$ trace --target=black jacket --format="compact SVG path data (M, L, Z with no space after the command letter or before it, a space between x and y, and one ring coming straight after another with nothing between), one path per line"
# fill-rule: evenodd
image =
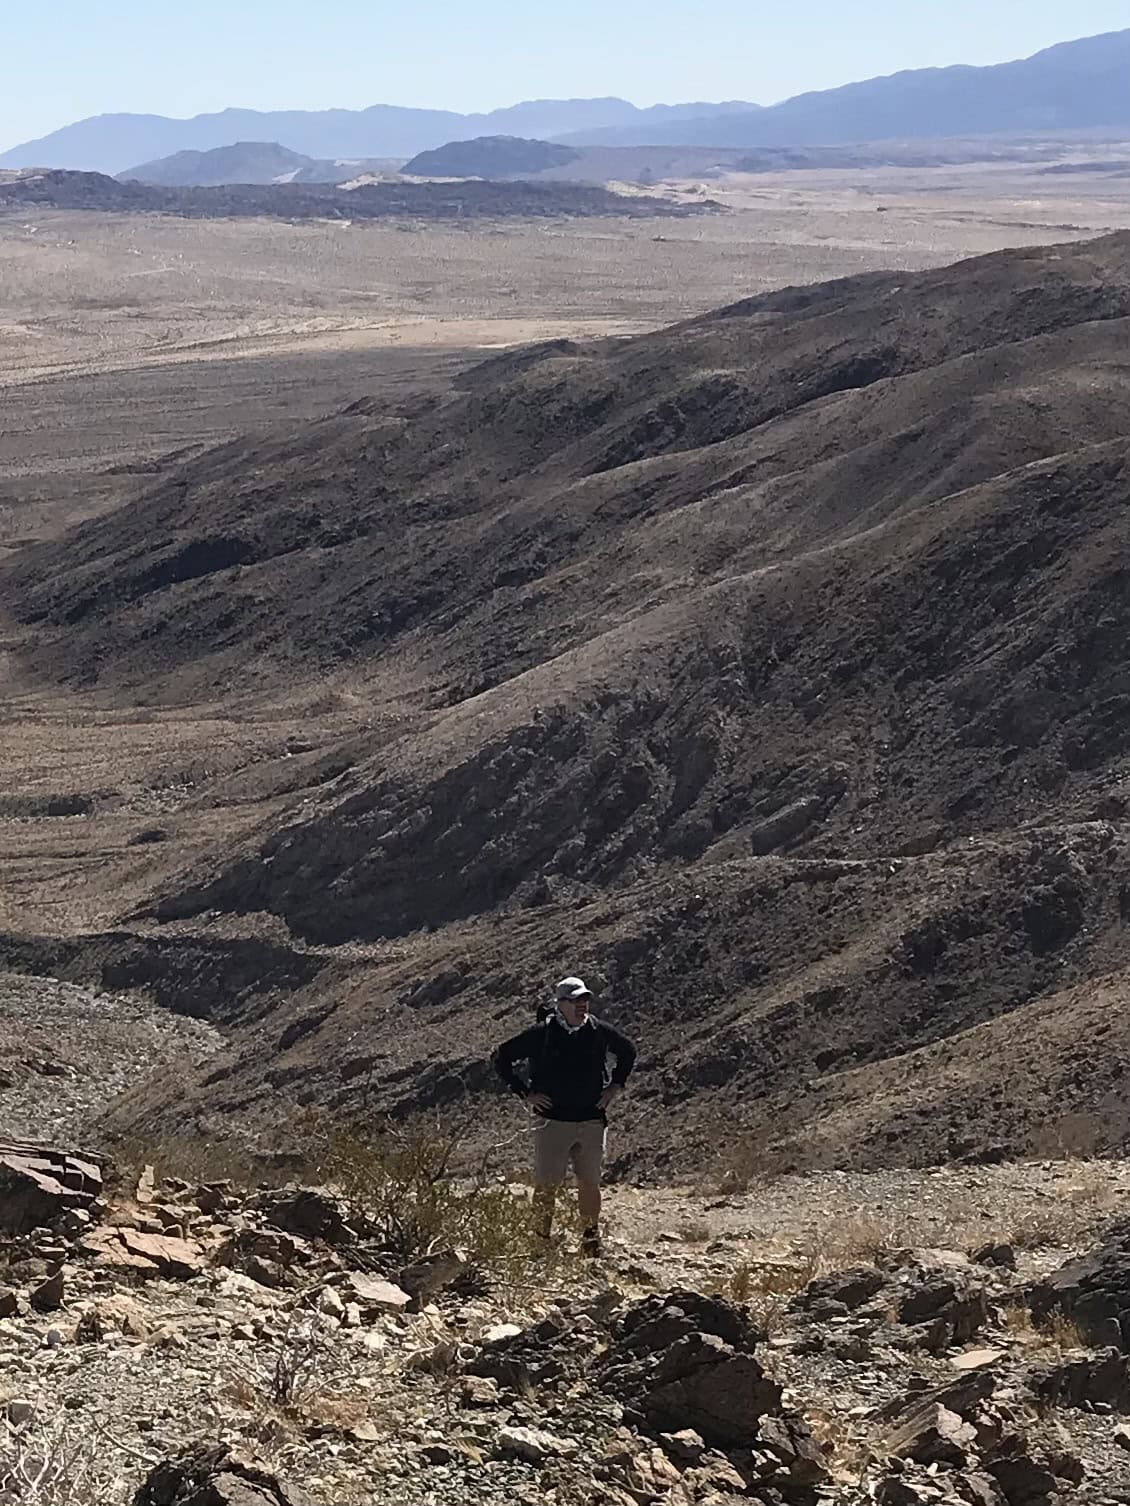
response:
M534 1093L548 1095L552 1108L542 1117L573 1122L605 1119L597 1101L610 1084L625 1085L636 1059L636 1048L625 1036L611 1026L591 1016L584 1026L573 1032L564 1029L553 1014L545 1023L537 1024L502 1044L494 1054L494 1066L505 1084L522 1098ZM516 1071L519 1063L527 1063L525 1079ZM609 1075L607 1058L611 1055L615 1064Z

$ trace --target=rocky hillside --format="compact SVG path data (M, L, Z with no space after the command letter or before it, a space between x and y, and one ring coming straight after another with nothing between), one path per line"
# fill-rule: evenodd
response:
M2 573L24 675L171 709L231 696L285 698L312 684L347 685L374 713L352 736L220 778L192 797L218 834L233 800L259 801L257 825L178 869L175 838L125 921L145 935L115 941L113 970L183 999L196 936L269 936L285 957L267 993L242 973L207 1004L233 1031L221 1064L136 1095L120 1122L210 1125L216 1112L264 1123L294 1100L397 1114L475 1104L479 1133L490 1137L511 1110L490 1088L485 1056L563 970L592 974L616 1020L641 1038L646 1056L619 1132L623 1166L697 1165L754 1143L786 1164L888 1164L1023 1153L1086 1124L1093 1149L1124 1143L1130 892L1127 740L1130 238L1120 235L1073 248L1012 252L921 275L883 274L767 295L655 335L591 345L560 343L489 359L445 399L397 406L375 399L279 442L224 447L159 480L142 500L22 553ZM80 975L111 965L46 942L6 951L22 965Z

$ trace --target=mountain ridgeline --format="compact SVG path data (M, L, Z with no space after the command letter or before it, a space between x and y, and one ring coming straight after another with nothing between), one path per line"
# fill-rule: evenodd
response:
M80 121L0 154L0 168L54 167L122 174L151 161L187 151L205 152L240 141L277 142L314 160L407 159L450 142L499 135L559 141L572 145L758 147L830 145L897 138L931 138L1005 132L1067 133L1130 125L1130 29L1057 45L1026 59L993 66L914 70L795 97L765 109L744 101L658 105L643 110L619 98L526 102L480 115L376 105L366 110L288 111L262 112L237 108L182 121L154 115L109 114Z

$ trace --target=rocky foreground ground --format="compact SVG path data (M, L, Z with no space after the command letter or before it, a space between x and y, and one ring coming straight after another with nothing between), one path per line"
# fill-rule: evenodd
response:
M55 1506L349 1506L390 1501L412 1506L512 1500L598 1506L857 1503L1022 1506L1130 1502L1130 1241L1130 1167L1119 1161L1060 1161L791 1176L726 1187L612 1186L605 1257L582 1263L567 1224L559 1248L531 1253L524 1189L490 1179L437 1192L418 1160L338 1159L335 1187L279 1183L288 1171L214 1146L154 1145L150 1169L136 1144L108 1153L96 1124L116 1094L150 1069L172 1074L216 1051L218 1034L132 998L6 974L0 988L0 1505Z
M513 1501L605 1506L858 1503L1023 1506L1130 1501L1130 1273L1130 1225L1114 1217L1130 1197L1130 1178L1122 1164L1052 1164L901 1175L801 1177L737 1194L619 1189L612 1196L613 1237L601 1262L583 1264L563 1246L539 1259L490 1262L445 1248L404 1263L387 1206L366 1208L326 1189L292 1186L246 1190L148 1173L108 1181L97 1162L8 1144L0 1152L0 1406L0 1501L133 1503L137 1506L308 1506L395 1501L401 1506ZM500 1214L521 1206L507 1189L492 1189Z

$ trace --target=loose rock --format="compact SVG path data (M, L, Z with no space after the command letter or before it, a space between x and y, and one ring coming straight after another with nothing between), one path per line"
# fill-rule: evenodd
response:
M561 1439L545 1432L525 1427L510 1427L500 1430L497 1439L497 1447L502 1454L510 1454L533 1463L539 1463L550 1458L573 1458L580 1449L575 1440Z
M187 1451L179 1457L156 1465L134 1495L133 1506L314 1506L313 1500L305 1491L283 1481L269 1469L224 1447L198 1446Z

